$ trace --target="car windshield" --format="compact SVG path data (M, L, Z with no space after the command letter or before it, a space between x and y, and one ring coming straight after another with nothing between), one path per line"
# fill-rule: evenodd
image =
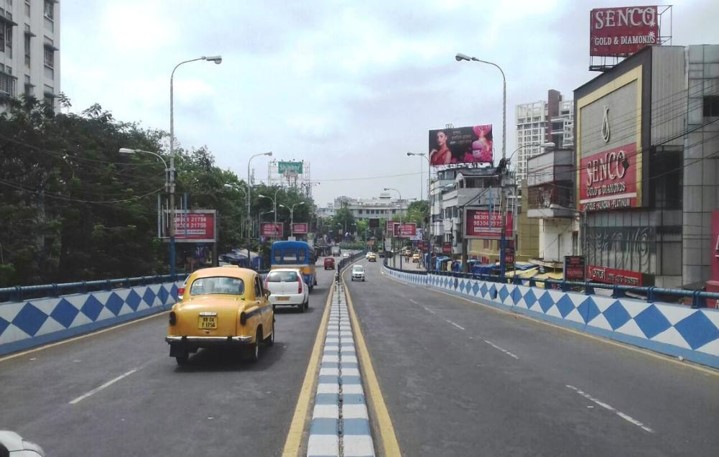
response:
M267 275L267 280L269 283L284 282L294 282L298 281L298 273L295 271L272 271Z
M196 279L192 284L190 290L190 295L226 294L231 295L240 295L244 294L244 282L241 278L217 276L218 277L209 277Z
M353 268L353 272L360 273L364 272L364 268L361 266L354 266Z

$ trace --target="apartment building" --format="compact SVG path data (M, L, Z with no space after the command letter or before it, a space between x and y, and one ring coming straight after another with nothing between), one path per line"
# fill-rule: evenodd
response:
M32 96L38 99L53 103L60 92L60 61L59 54L60 32L60 3L56 0L0 0L0 112L6 108L3 100L23 95Z

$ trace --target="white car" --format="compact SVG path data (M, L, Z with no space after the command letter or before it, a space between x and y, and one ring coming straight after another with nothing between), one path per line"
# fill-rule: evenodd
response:
M355 265L352 267L351 278L352 281L357 280L365 281L365 271L363 266L361 265Z
M274 308L281 307L296 307L299 312L304 312L309 306L309 288L302 278L300 270L291 268L277 268L270 271L265 279L264 285L266 289L270 291L270 295L269 300Z
M0 456L8 455L14 457L40 457L46 455L42 448L38 445L24 439L18 434L12 431L4 430L0 430Z

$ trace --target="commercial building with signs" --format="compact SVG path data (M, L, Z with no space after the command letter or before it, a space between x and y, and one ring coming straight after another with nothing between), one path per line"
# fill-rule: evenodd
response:
M60 92L60 62L59 53L60 31L60 6L56 0L17 0L4 2L0 6L0 111L6 109L3 100L8 97L31 96L53 104L56 96Z
M409 204L408 200L393 199L389 192L382 192L378 197L367 199L357 199L344 196L336 198L334 202L322 208L318 208L317 213L317 217L331 217L335 215L337 210L341 208L346 208L350 211L354 218L358 220L381 219L390 219L405 215Z
M589 280L632 285L678 287L705 282L710 276L710 265L716 249L710 235L712 211L716 209L719 195L719 45L655 46L645 48L575 90L575 211L563 215L571 217L581 216L583 250L587 260ZM565 197L566 175L549 182L557 190L555 198Z

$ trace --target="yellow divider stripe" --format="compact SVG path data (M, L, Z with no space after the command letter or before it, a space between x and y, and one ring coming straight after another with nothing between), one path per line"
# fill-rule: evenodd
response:
M281 457L296 457L300 455L300 451L303 445L303 434L308 418L309 407L316 388L316 384L318 377L320 358L326 335L332 299L335 287L333 281L328 297L318 333L315 341L293 417Z

